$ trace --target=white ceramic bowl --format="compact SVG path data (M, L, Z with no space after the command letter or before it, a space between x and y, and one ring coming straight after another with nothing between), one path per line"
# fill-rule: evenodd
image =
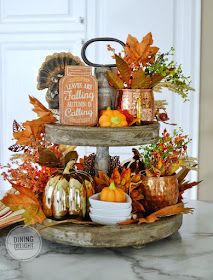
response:
M94 215L110 217L112 216L113 217L117 216L115 217L129 216L131 214L132 208L132 207L121 209L111 209L110 207L107 209L100 208L96 208L90 207L90 213Z
M90 197L89 200L90 204L93 209L100 209L105 210L109 209L114 210L112 209L119 210L126 209L131 207L132 201L129 195L126 194L126 202L121 203L119 202L110 202L100 201L99 198L99 193Z
M125 221L131 218L129 217L131 216L115 217L117 216L111 217L96 215L94 215L90 213L91 214L89 214L92 221L103 225L114 225L120 222Z

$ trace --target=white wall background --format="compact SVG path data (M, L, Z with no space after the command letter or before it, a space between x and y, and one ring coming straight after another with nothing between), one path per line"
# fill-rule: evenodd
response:
M176 50L176 60L183 65L186 74L192 75L193 87L197 90L190 96L191 102L183 104L179 96L166 92L159 95L159 99L167 99L169 103L168 111L171 121L179 124L193 139L193 143L191 147L191 155L198 156L199 80L200 42L200 0L115 0L62 0L58 1L54 0L0 0L0 93L0 113L1 117L0 128L1 141L0 160L4 164L8 159L9 155L7 148L12 142L12 120L23 121L34 117L28 102L28 95L30 94L44 101L44 93L36 91L36 79L38 70L46 55L61 51L70 51L80 56L81 45L85 40L99 36L109 36L116 37L124 41L129 33L141 39L149 30L153 33L155 44L160 47L162 51L166 51L173 45ZM110 56L106 51L105 45L91 46L89 53L90 57L99 62L107 62ZM112 149L112 153L121 154L122 158L130 157L131 148L119 149ZM196 199L196 191L191 191L187 196ZM93 149L80 149L82 153L89 153ZM191 176L195 178L196 174Z

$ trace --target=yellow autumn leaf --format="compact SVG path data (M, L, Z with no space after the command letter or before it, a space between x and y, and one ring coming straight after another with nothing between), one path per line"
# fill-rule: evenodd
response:
M178 161L172 164L169 174L170 175L174 174L183 164L184 162L184 160L178 160Z
M128 84L129 84L130 77L131 73L131 70L127 63L119 56L115 54L116 64L117 67L122 77L122 80Z
M124 84L122 80L114 73L111 71L107 71L107 78L110 85L111 85L116 89L122 89L124 88Z
M143 87L145 82L145 73L143 69L142 69L138 70L138 71L134 73L133 77L132 84L131 88L134 89L139 89Z

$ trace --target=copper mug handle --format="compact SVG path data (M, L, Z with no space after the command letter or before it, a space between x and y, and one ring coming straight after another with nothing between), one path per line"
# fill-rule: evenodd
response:
M86 54L86 50L89 45L95 42L102 41L106 42L108 41L112 42L116 42L123 46L124 48L125 44L123 41L122 41L118 39L111 37L100 37L98 38L93 38L84 43L81 50L81 55L84 62L88 65L94 67L116 67L116 64L99 64L93 63L87 59Z

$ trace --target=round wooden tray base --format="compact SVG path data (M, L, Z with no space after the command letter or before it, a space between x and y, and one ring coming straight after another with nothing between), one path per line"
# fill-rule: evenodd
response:
M46 219L44 225L36 225L36 228L44 239L54 242L73 246L86 247L102 248L119 247L125 247L130 246L135 247L139 247L151 242L163 239L175 233L181 227L182 223L182 215L170 216L172 217L163 218L153 223L140 225L136 224L119 226L120 225L112 226L105 226L66 224L57 225L52 227L43 227L51 224L51 220Z

